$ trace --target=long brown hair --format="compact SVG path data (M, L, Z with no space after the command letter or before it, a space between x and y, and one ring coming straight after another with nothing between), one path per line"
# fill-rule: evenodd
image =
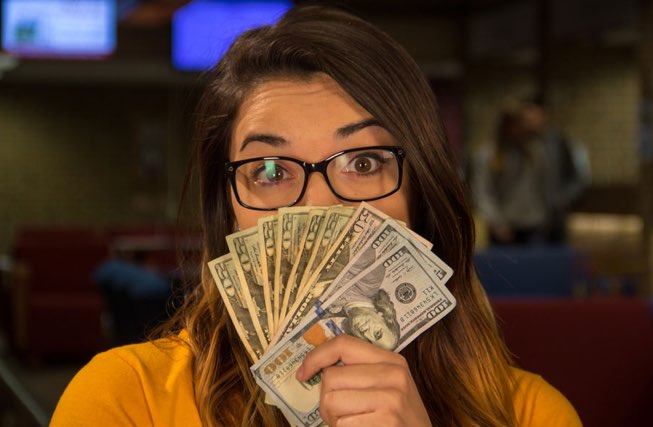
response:
M490 169L495 179L503 174L506 168L507 158L511 152L518 154L527 162L531 163L535 162L535 153L532 152L533 145L532 140L532 135L528 135L524 127L523 111L524 105L513 99L509 99L504 102L498 117L495 134L493 155L491 159Z
M391 133L399 145L405 148L411 197L412 227L433 242L433 250L452 267L455 273L448 285L458 302L457 308L443 320L422 335L403 351L433 424L440 426L511 426L515 424L509 358L497 331L495 320L485 294L475 277L472 261L474 230L469 206L444 134L437 105L431 89L413 59L390 37L365 21L343 12L326 8L312 6L293 9L276 24L249 31L240 36L212 71L198 111L195 158L200 190L201 223L203 235L203 264L201 282L188 293L184 303L170 323L170 331L183 328L189 331L190 345L194 355L194 391L199 412L204 425L286 425L278 410L264 404L262 394L248 370L251 363L237 336L206 266L206 262L227 252L225 236L233 231L234 216L223 166L227 160L234 119L244 98L253 87L265 81L277 78L307 80L317 73L324 73L332 78Z

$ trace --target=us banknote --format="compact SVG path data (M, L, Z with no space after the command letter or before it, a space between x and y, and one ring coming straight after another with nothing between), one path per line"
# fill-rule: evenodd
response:
M274 324L278 324L280 319L286 315L281 311L282 307L282 301L285 295L286 289L290 275L298 255L300 245L306 228L306 224L311 207L290 207L278 209L278 223L276 247L276 259L273 304L274 316Z
M384 254L402 245L408 245L415 246L419 253L421 252L417 245L430 250L432 246L431 243L420 238L419 241L411 231L400 224L401 223L391 218L387 218L364 245L349 262L346 268L342 270L334 280L330 287L321 295L318 301L326 301L329 297L337 292L341 286L347 285L355 276L371 265L380 257ZM431 265L431 270L438 270L439 274L444 270L435 265ZM431 262L429 257L425 257L425 262L429 263Z
M235 267L241 282L242 287L247 290L251 299L250 310L253 322L264 348L268 345L271 340L271 334L268 322L267 308L268 304L265 298L265 293L261 266L260 247L259 245L257 227L252 227L230 235L226 238L229 249L232 254Z
M262 276L265 300L266 302L266 312L268 320L268 326L272 335L276 330L276 325L273 312L273 292L276 258L276 234L278 217L276 215L260 218L257 222L257 226L260 250Z
M281 313L286 313L288 309L294 302L300 286L299 282L305 270L311 255L316 245L317 238L322 228L326 214L326 209L315 208L310 211L306 223L306 230L299 244L297 257L289 275L281 308Z
M361 203L335 242L327 252L325 256L304 288L300 290L294 305L289 310L284 321L280 323L273 337L272 342L277 342L287 333L299 324L307 311L311 309L333 280L345 267L360 248L374 233L381 224L388 216L379 210L365 203Z
M262 358L250 368L258 384L271 398L293 425L312 427L320 424L319 407L320 388L319 377L308 382L299 382L294 375L308 352L327 340L344 333L353 335L386 349L398 352L411 342L425 330L441 319L453 309L456 301L444 284L452 275L452 270L431 252L418 245L403 245L385 254L343 286L327 300L313 308L298 326L267 351ZM442 279L427 267L423 261L425 257L445 269Z
M220 295L237 333L250 357L256 362L263 354L265 348L261 343L250 313L251 299L248 294L247 290L242 288L231 254L227 254L208 263L209 269L219 291Z
M347 225L355 210L353 207L334 206L327 210L323 227L320 229L316 238L317 243L313 249L306 266L302 277L300 281L299 293L304 289L308 280L319 266L329 250L335 243L343 230Z

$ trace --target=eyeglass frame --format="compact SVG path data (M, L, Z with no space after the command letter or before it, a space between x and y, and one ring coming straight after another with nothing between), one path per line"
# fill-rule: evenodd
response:
M371 146L369 147L360 147L340 151L331 155L322 161L315 163L306 162L291 157L279 156L258 157L229 162L225 162L225 173L231 184L232 189L238 203L247 209L263 211L272 211L281 208L294 206L301 200L305 193L310 175L315 172L319 172L324 178L331 191L335 195L341 200L351 202L358 202L378 200L389 196L397 192L401 188L403 173L403 164L406 154L402 147L394 146ZM327 174L327 168L329 163L335 158L348 153L367 150L386 150L391 151L394 155L397 163L398 171L398 175L396 187L391 191L381 196L372 198L358 199L354 199L343 197L335 191L331 183ZM283 160L292 162L301 166L304 172L304 181L301 192L294 202L286 205L273 208L257 208L249 205L242 201L238 193L236 179L236 171L239 166L254 161L266 161L269 160Z

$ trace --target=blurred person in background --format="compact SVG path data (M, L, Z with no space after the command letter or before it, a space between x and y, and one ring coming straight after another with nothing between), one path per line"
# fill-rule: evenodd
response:
M472 187L478 212L488 225L490 245L526 245L541 244L546 243L549 217L549 186L551 171L544 146L540 138L534 138L525 124L522 106L518 101L509 101L501 110L496 128L495 138L479 148L473 160L472 179Z
M573 141L560 130L551 125L549 111L543 97L536 97L524 102L522 106L522 115L524 130L528 137L539 141L543 146L549 170L548 177L548 185L549 215L547 223L547 229L546 242L553 244L564 244L567 240L567 215L573 203L579 199L589 182L590 174L590 166L589 159L586 149L581 145Z

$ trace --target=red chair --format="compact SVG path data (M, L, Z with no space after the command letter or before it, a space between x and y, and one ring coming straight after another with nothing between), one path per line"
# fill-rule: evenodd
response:
M539 374L562 392L576 408L585 426L596 427L653 426L653 412L651 408L653 392L653 315L650 304L645 300L634 299L599 299L583 300L561 299L493 299L492 303L509 348L516 357L517 364L525 369Z
M107 347L101 325L102 301L98 290L91 280L92 271L108 256L107 238L101 232L85 229L41 229L35 228L21 231L16 238L13 251L14 263L14 278L11 289L13 322L12 340L18 352L32 360L53 357L74 357L91 355Z

